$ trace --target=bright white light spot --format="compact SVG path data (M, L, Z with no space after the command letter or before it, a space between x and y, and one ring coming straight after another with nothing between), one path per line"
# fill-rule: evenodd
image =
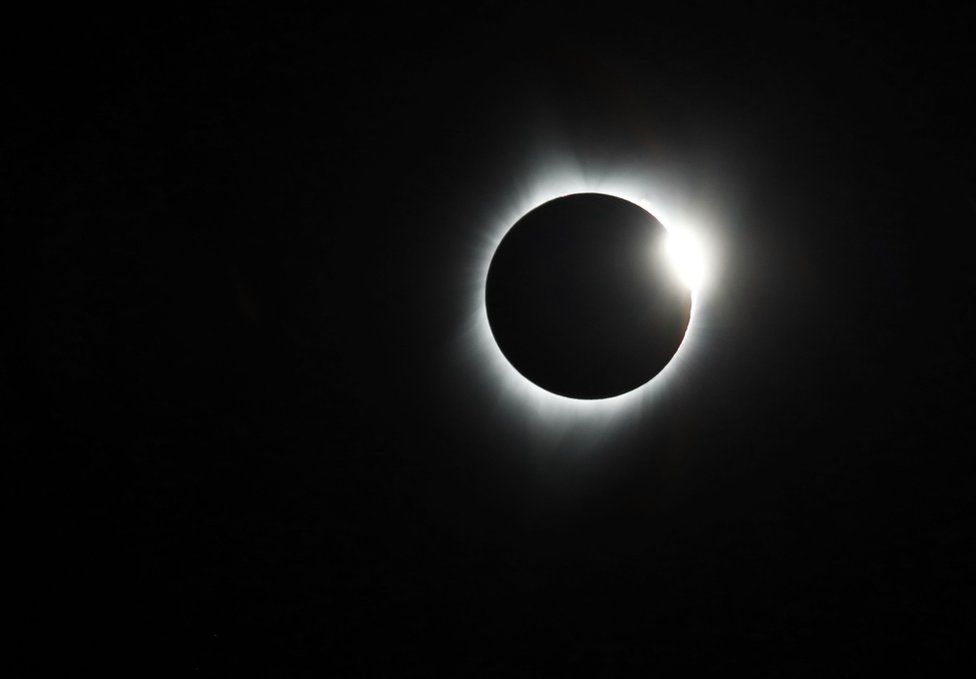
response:
M705 266L704 257L701 245L691 233L674 230L669 230L665 242L665 250L668 261L678 278L693 292L697 291L701 286L705 272Z

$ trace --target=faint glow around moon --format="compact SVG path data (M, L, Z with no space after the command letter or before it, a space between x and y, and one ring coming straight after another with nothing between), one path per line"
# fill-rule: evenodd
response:
M554 159L518 184L500 208L485 209L480 245L474 255L468 281L470 314L463 343L465 356L478 379L473 382L494 407L513 419L524 419L541 433L561 435L578 431L581 424L587 434L598 436L619 419L635 417L685 376L700 349L709 293L714 284L714 258L707 231L700 228L703 216L686 192L646 169L629 168L619 172L601 172L596 176L570 161ZM576 399L551 393L528 380L509 363L498 346L489 326L485 298L487 274L495 250L506 233L525 214L539 205L562 196L585 192L600 193L620 197L644 208L661 222L669 232L664 253L681 281L690 287L692 298L691 316L685 336L676 353L662 371L645 384L627 393L603 399Z

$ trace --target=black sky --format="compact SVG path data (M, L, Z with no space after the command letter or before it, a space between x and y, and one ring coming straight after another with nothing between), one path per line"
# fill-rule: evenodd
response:
M59 663L139 674L159 668L174 676L254 670L275 676L630 676L740 670L753 675L851 675L882 668L929 669L969 659L973 599L971 434L972 229L976 220L970 10L893 11L688 7L508 9L486 3L461 9L262 10L180 8L19 16L8 22L4 187L2 398L13 526L8 544L18 674L31 675ZM591 168L648 162L721 208L725 270L700 371L643 418L581 455L538 443L523 417L495 407L457 357L460 331L470 310L469 271L482 222L552 152L570 152Z

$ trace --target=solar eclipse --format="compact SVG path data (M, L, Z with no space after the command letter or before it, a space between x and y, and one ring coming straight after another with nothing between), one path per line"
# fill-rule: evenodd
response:
M655 405L664 395L685 392L685 383L698 380L707 339L712 334L713 294L722 276L719 206L725 204L706 187L694 188L672 172L626 161L616 168L581 160L562 150L536 151L530 167L514 167L514 183L471 218L479 225L468 256L466 321L459 336L458 359L464 362L467 380L486 410L512 425L526 427L544 448L567 443L569 435L584 451L608 434L635 426L656 410ZM649 296L651 288L690 295L690 306L683 335L669 358L663 352L641 364L642 347L626 361L634 369L605 374L606 381L597 380L584 390L568 383L578 378L580 369L565 361L569 373L547 381L517 357L513 347L502 347L492 326L497 320L489 309L489 273L504 240L526 216L547 203L579 194L600 195L607 201L618 200L649 222L642 246L635 239L628 261L639 262L640 278L632 267L630 275ZM567 328L578 327L568 320L573 314L571 298L563 295L548 301L567 310ZM579 350L578 338L569 337L561 350L564 361ZM551 341L532 330L521 337L529 343ZM622 284L628 278L610 269L610 279ZM673 316L669 322L659 320L653 327L676 326ZM608 315L621 304L614 302L601 313ZM593 262L584 266L592 271L600 268ZM545 259L545 247L539 251L539 262ZM595 248L614 250L608 243ZM635 336L651 336L646 329ZM612 353L604 343L604 356ZM629 250L617 245L617 253ZM593 229L601 231L599 219ZM631 299L639 294L631 289Z
M486 308L492 333L506 359L528 380L554 394L577 399L605 399L624 394L649 381L665 367L680 346L690 320L692 267L685 251L669 243L667 229L646 210L622 198L598 193L578 193L550 200L528 212L508 231L493 255L486 282ZM678 268L676 277L672 262L684 265Z

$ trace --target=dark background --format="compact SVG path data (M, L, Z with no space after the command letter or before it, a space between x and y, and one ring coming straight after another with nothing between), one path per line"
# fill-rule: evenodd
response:
M172 675L253 670L273 676L644 676L653 671L738 670L753 675L847 676L882 667L916 671L969 660L973 598L971 435L972 230L976 219L972 90L973 12L710 6L615 8L555 3L517 10L489 4L427 9L294 10L183 7L11 15L4 32L8 124L3 133L2 400L11 525L5 545L15 674L45 673L56 663L135 674L159 668ZM706 181L736 208L722 220L725 272L702 369L686 389L666 395L649 420L579 456L540 450L452 359L469 304L465 268L486 207L505 200L547 136L594 162L647 158L671 168L685 187Z

